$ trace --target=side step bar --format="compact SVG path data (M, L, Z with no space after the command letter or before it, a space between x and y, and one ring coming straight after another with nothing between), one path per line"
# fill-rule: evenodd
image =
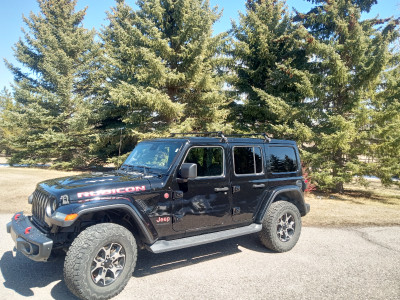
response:
M254 223L248 226L232 229L216 232L190 237L167 241L165 240L160 240L156 242L152 245L148 247L151 252L156 253L160 253L190 247L204 244L209 243L240 236L258 232L262 230L262 225Z

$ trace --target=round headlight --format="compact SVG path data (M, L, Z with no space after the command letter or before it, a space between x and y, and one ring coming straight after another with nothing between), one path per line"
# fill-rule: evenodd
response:
M50 216L58 207L58 203L57 199L53 198L52 198L48 201L46 211L47 211L47 215Z
M28 198L28 203L31 204L32 204L33 200L33 194L31 194Z
M57 200L55 199L54 198L51 202L51 208L53 212L57 209Z

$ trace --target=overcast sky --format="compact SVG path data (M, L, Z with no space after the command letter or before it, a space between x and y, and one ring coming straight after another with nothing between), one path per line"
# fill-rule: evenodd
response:
M8 0L2 2L0 12L0 90L4 87L9 88L13 80L12 75L3 62L4 57L10 62L15 64L17 62L14 58L12 48L21 36L22 38L21 27L25 25L22 20L22 15L28 16L31 11L38 13L38 6L36 0ZM88 7L87 13L83 23L86 28L94 28L99 29L102 24L107 24L105 12L114 5L115 0L78 0L77 5L77 10ZM229 29L231 25L231 20L238 20L238 11L245 12L244 4L247 0L210 0L212 6L216 5L223 10L223 16L214 27L214 32L218 33ZM381 17L387 17L391 16L400 17L400 0L378 0L378 4L374 6L372 11L366 17L373 17L377 15ZM288 0L287 4L290 8L294 7L301 12L306 12L310 7L310 3L304 0ZM131 0L126 1L133 6L135 1Z

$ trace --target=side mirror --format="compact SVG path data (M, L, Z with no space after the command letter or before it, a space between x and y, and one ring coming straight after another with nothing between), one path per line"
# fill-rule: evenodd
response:
M183 163L181 167L181 178L178 178L178 182L187 182L188 179L196 178L197 176L197 164L193 163Z

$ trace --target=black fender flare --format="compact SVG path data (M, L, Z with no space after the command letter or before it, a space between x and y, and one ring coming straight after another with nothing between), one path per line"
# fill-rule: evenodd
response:
M302 191L298 186L294 185L289 185L291 186L277 187L268 191L263 198L262 202L255 219L255 222L261 224L264 217L270 206L280 194L287 193L291 193L290 202L294 204L299 209L301 216L305 216L310 210L310 205L306 204L304 199L304 195Z
M46 218L46 222L57 226L66 227L72 226L80 217L88 213L118 209L122 210L129 214L132 217L139 232L142 236L144 242L150 244L154 243L158 238L157 232L148 217L140 212L140 210L127 199L118 199L120 200L107 201L109 200L95 203L86 202L84 205L80 204L71 204L59 208L57 212L64 215L73 214L79 215L74 220L68 221L58 219L56 214Z

